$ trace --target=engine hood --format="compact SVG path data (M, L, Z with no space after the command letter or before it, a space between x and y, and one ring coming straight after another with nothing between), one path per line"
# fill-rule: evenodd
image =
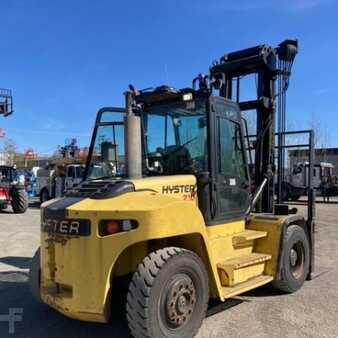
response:
M121 179L99 180L87 181L83 182L66 193L66 197L100 199L112 198L126 193L138 191L150 191L179 198L191 199L195 196L196 190L196 179L194 175L173 175L171 176L164 176L150 177L135 179Z
M173 175L171 176L163 176L142 178L131 180L133 179L99 180L82 182L82 183L66 193L65 197L50 201L42 205L42 209L43 217L55 219L62 219L67 217L68 210L76 208L80 205L92 210L96 208L101 209L102 205L99 201L105 201L104 205L112 209L126 208L130 208L132 205L121 205L116 198L126 194L135 193L135 200L127 199L140 205L140 192L150 193L153 196L158 194L163 195L162 199L179 200L191 203L197 203L197 196L196 177L193 175ZM148 202L154 205L154 199L152 198ZM142 202L143 208L147 206Z

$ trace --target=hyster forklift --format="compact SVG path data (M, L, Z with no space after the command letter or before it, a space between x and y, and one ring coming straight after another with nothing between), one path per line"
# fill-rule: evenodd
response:
M310 278L314 268L313 231L314 224L313 191L310 180L308 215L306 219L279 201L279 193L275 193L274 174L278 172L276 161L282 157L283 142L275 146L275 138L283 140L286 132L281 128L275 137L275 115L285 112L285 93L290 76L291 66L297 52L297 41L286 40L276 48L262 45L228 54L210 67L208 76L200 75L194 80L192 88L176 89L164 86L151 90L137 90L132 85L126 93L126 108L104 108L99 111L91 143L84 181L61 198L43 203L41 211L41 246L34 257L30 274L32 293L41 301L67 316L84 321L107 322L120 294L121 281L128 281L128 291L125 299L126 315L131 333L136 337L192 337L196 335L206 314L209 298L216 298L222 301L269 283L287 293L295 292ZM121 127L121 139L125 138L124 174L113 178L109 153L100 148L111 139L107 136L116 125ZM249 165L249 151L242 111L257 110L257 132L253 154L255 160ZM240 102L241 77L249 74L257 76L257 99ZM106 169L103 177L93 174L92 168L98 164ZM281 100L281 110L276 109L276 100ZM283 113L279 118L283 127ZM280 91L275 90L279 83Z

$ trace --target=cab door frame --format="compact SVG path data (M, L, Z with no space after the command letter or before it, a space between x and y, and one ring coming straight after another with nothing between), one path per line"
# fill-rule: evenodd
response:
M208 225L213 225L226 223L232 221L240 220L244 219L249 204L250 186L250 178L244 141L244 132L242 124L241 113L238 105L234 102L225 99L221 97L210 97L209 102L209 153L211 177L211 204L211 219ZM218 119L225 119L234 123L238 124L240 133L239 138L240 146L242 150L244 173L245 179L238 176L232 175L225 177L219 171L220 152ZM229 188L229 187L242 193L247 193L246 203L241 210L232 212L226 212L222 211L220 196L222 189ZM224 110L219 109L219 107L229 107L233 114L228 113Z
M114 113L124 113L126 112L125 108L119 107L104 107L100 109L99 109L96 116L95 124L91 139L90 145L85 168L83 172L83 179L81 180L85 181L87 178L88 173L91 159L93 155L94 147L98 129L101 126L123 125L124 125L124 122L105 122L101 121L101 120L103 113L109 112ZM115 130L114 133L115 135Z

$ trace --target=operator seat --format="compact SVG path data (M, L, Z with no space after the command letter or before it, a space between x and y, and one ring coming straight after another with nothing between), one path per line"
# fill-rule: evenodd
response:
M189 150L184 146L179 146L173 145L175 146L168 146L163 153L162 162L163 160L163 168L164 172L171 174L182 173L189 173L193 171L192 164L192 159Z

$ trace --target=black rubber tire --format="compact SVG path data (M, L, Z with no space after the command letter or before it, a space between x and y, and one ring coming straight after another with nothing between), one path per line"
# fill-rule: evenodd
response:
M25 213L28 208L28 198L27 194L24 189L19 189L13 188L11 191L11 202L12 208L14 213L18 214L21 213Z
M8 204L6 203L1 203L0 206L0 211L5 210L8 206Z
M305 232L304 229L297 225L291 225L287 228L285 241L282 253L282 257L281 278L272 282L272 285L277 289L286 293L291 293L295 292L300 289L304 282L307 277L309 271L310 257L310 250L309 241ZM303 247L303 253L302 266L299 272L299 276L295 277L291 270L290 258L291 254L291 250L297 243Z
M40 248L39 248L34 255L31 262L29 274L29 285L31 293L33 297L37 302L42 303L42 301L40 295L40 280L41 276L40 257Z
M40 193L40 202L41 204L49 200L50 200L50 196L48 191L45 187Z
M134 337L154 337L158 338L167 337L181 337L188 338L196 335L205 317L209 296L209 289L208 274L202 261L195 253L181 248L173 247L168 247L149 254L138 267L130 283L129 288L126 307L128 324L131 332ZM195 293L196 301L187 321L177 328L169 327L167 323L163 320L164 313L166 308L164 302L166 298L170 283L174 283L178 276L185 278L187 275L192 282L195 289Z

